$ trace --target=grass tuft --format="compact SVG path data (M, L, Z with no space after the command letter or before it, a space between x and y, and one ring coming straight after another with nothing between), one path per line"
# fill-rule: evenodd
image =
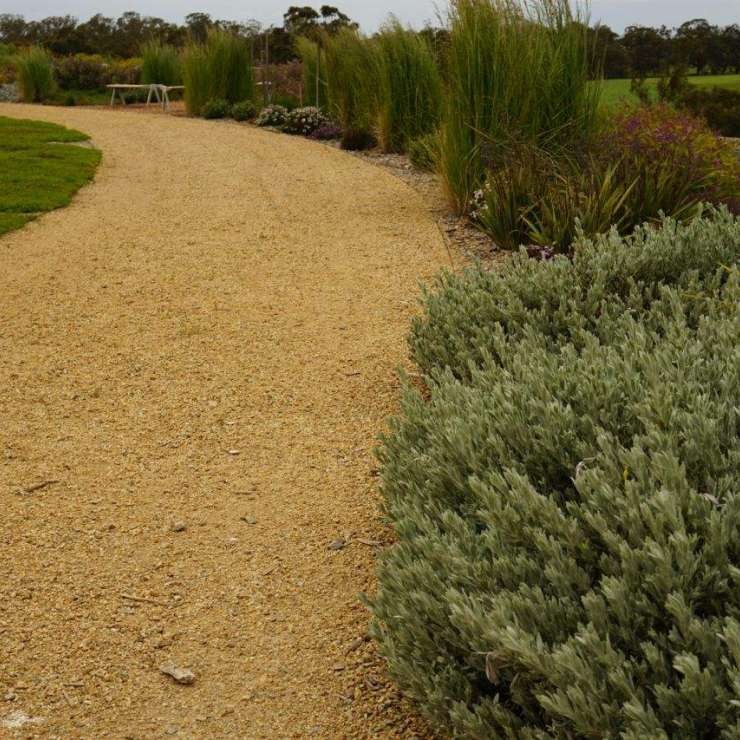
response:
M382 29L377 38L380 63L380 93L378 101L378 136L381 146L387 151L404 152L410 142L433 131L438 124L442 103L442 89L440 75L430 45L424 37L412 30L404 29L396 19L392 19Z
M146 84L179 85L182 80L182 74L181 63L178 51L172 46L156 41L150 41L142 46L141 52L142 56L141 83Z
M52 56L46 50L38 46L33 46L21 52L15 59L15 63L17 82L21 97L25 102L34 103L43 102L52 96L56 89Z

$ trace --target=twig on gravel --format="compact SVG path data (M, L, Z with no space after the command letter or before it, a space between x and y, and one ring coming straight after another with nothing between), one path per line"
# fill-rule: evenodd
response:
M355 538L353 541L367 546L378 547L382 546L382 543L378 541L364 538Z
M159 601L151 598L138 596L124 593L121 593L120 595L122 599L142 603L148 603L160 606L168 606L168 604Z
M49 479L30 486L24 488L25 493L31 493L45 488L52 485L56 484L60 482L58 479Z

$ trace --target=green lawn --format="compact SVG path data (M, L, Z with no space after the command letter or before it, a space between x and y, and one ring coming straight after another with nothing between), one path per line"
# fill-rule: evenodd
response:
M76 146L69 142L86 141L89 137L82 133L49 123L0 117L0 234L20 227L41 213L67 205L76 191L93 177L101 156L99 151L91 148Z
M637 98L630 92L630 79L612 79L603 81L602 96L602 102L606 105L612 106L623 100L637 102ZM709 76L692 76L688 78L690 83L697 86L718 86L728 88L740 92L740 75L721 75ZM646 82L649 89L655 94L657 78L648 78Z

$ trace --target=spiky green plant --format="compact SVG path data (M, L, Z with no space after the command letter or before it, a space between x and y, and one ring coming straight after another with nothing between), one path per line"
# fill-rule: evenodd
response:
M21 52L15 59L16 78L21 97L26 102L36 103L45 101L54 93L56 86L54 77L53 62L50 53L40 46L33 46Z
M200 115L202 108L211 97L210 93L211 87L208 60L208 55L204 46L199 44L189 44L186 48L183 55L183 77L185 102L188 113L196 116Z
M213 99L224 100L231 104L254 98L255 86L249 47L245 40L221 29L210 29L205 44L190 43L186 48L183 57L183 73L186 108L191 115L199 115L206 102Z
M571 11L568 0L537 0L526 4L511 0L453 0L450 19L451 29L447 74L448 90L441 134L440 170L451 202L458 212L465 212L472 194L482 181L484 172L512 143L527 144L553 153L575 147L589 137L595 126L600 89L589 78L592 62L586 27L579 16Z
M370 40L363 37L354 30L342 29L335 35L325 37L326 76L328 85L330 113L344 129L343 143L346 147L360 141L366 142L374 132L377 108L379 67L377 46Z
M251 99L254 95L255 86L251 62L251 56L249 46L245 39L225 30L214 28L209 31L206 45L211 85L211 97L223 99L232 104L244 100Z
M146 43L142 46L141 53L142 58L141 83L146 84L179 85L182 80L182 66L178 51L172 46L155 40Z
M429 42L421 35L404 27L393 17L381 30L377 38L379 54L378 139L385 151L405 152L411 141L434 130L438 124L442 101L441 79Z

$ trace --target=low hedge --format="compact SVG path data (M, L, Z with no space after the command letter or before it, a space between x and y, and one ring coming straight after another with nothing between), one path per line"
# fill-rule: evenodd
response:
M666 220L661 230L645 229L626 241L612 236L578 244L574 260L533 261L522 257L503 273L474 272L447 278L425 300L426 314L415 324L411 347L427 378L424 391L406 390L402 410L380 448L385 502L399 541L381 560L373 630L393 674L442 733L471 738L618 737L737 737L740 690L740 519L738 434L740 289L737 261L740 250L740 222L724 211L684 226Z

